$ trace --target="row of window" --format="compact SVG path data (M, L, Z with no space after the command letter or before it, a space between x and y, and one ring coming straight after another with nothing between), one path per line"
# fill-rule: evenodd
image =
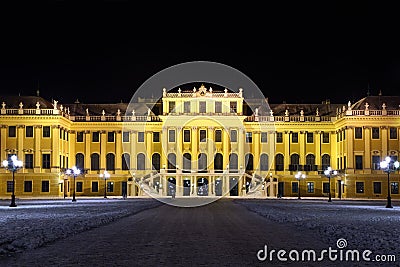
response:
M25 126L25 137L30 138L34 137L34 126ZM51 137L51 126L42 126L42 137L47 138ZM355 139L363 139L363 127L355 127L354 134ZM371 127L372 139L380 139L380 127ZM398 130L394 127L389 127L389 139L398 139ZM17 133L16 126L8 126L8 137L16 137ZM299 132L290 132L291 136L291 143L299 143ZM68 131L60 128L60 139L68 141L69 137ZM306 132L306 143L314 143L314 133L310 132ZM175 142L175 130L168 130L168 138L169 142ZM216 130L215 135L215 142L222 142L222 130ZM92 142L100 142L100 132L98 131L92 133ZM107 142L115 142L115 132L107 132ZM345 131L339 131L337 135L337 142L345 140ZM329 133L323 131L322 136L322 143L329 143ZM276 143L283 143L283 132L278 132L276 136ZM190 130L184 130L184 142L190 142ZM231 130L231 142L237 142L237 130ZM153 132L153 142L160 142L160 132ZM77 133L77 142L83 142L84 132L82 131ZM200 142L206 139L206 130L200 130ZM123 142L129 142L129 132L123 132ZM138 142L144 142L144 132L138 132ZM252 133L248 132L246 135L246 142L251 143L252 141ZM267 142L267 133L261 133L261 142Z
M168 104L168 109L169 113L181 113L179 112L181 111L177 110L176 103L175 101L169 101ZM199 113L206 113L207 111L207 102L205 101L199 101L198 110ZM191 106L191 102L186 100L183 104L183 113L192 113ZM214 112L217 113L222 113L222 102L220 101L215 101L214 104ZM237 102L235 101L231 101L230 104L230 112L233 113L237 113Z
M289 170L292 171L316 171L316 164L315 155L311 154L306 155L305 161L305 165L300 165L300 155L295 153L290 156ZM100 154L94 152L90 157L92 170L100 170ZM280 171L284 170L284 154L277 154L275 157L275 170ZM106 156L106 162L107 170L115 170L115 155L109 152ZM260 170L269 170L269 161L268 154L262 153L260 156ZM33 169L34 165L34 154L25 154L24 165L26 169ZM51 169L51 154L42 154L42 169ZM145 170L145 154L139 153L137 156L137 170ZM160 154L155 152L152 156L152 164L155 170L160 170ZM130 155L127 153L122 154L122 170L129 170ZM372 170L379 170L380 168L381 156L372 155ZM363 155L355 155L355 170L363 170ZM245 155L246 169L249 170L253 170L253 155L249 153ZM331 157L325 153L321 158L322 169L330 165ZM81 152L76 155L76 165L83 168L84 164L84 156ZM346 157L337 158L339 169L346 169ZM68 157L62 156L60 154L60 167L63 168L68 166ZM214 157L214 164L219 165L219 160L222 167L223 154L217 153ZM191 163L191 153L184 153L184 162L189 160ZM207 158L207 154L201 153L198 157ZM391 156L393 161L397 161L399 157L395 156ZM168 158L173 157L174 153L169 153ZM237 156L234 152L229 156L231 161L231 155ZM14 154L9 154L9 158ZM222 168L214 168L216 169L223 169Z
M191 142L191 130L187 129L183 129L183 142ZM176 132L173 128L168 131L168 142L176 142ZM207 130L201 129L199 132L199 142L206 142L207 138ZM215 130L214 137L214 142L222 142L222 130ZM237 130L230 130L230 142L237 142L238 139ZM253 143L253 132L245 132L245 143ZM267 143L268 139L268 132L261 132L260 137L260 143ZM306 143L314 143L314 133L308 132L306 134ZM100 132L98 131L96 132L92 132L92 142L100 142ZM299 133L295 132L291 132L291 139L292 143L298 143L299 137ZM160 142L160 132L152 132L152 142ZM145 132L138 132L137 141L139 144L145 141ZM107 132L107 142L115 142L115 136L114 132ZM276 143L283 143L283 132L276 132ZM84 131L77 132L77 142L84 142ZM329 133L325 132L322 135L322 143L329 143ZM130 142L130 136L129 132L123 132L123 142Z
M29 180L25 180L24 183L23 191L26 193L32 193L33 191L33 181ZM44 193L49 193L50 191L50 181L48 180L42 180L41 183L41 192ZM99 182L97 181L92 181L91 185L91 192L99 192ZM110 181L107 181L107 192L111 192L110 193L114 192L114 182ZM76 185L76 192L83 192L83 182L77 180ZM7 185L6 187L7 193L12 193L13 191L13 181L7 181ZM70 184L68 181L67 186L67 192L70 192ZM60 184L60 191L63 192L63 184Z
M382 182L373 182L373 193L376 194L382 194ZM362 194L365 193L365 187L364 189L365 183L363 182L356 182L356 188L355 186L356 193ZM397 182L391 182L391 194L399 194L399 183ZM306 187L307 193L314 193L314 182L307 182L307 189ZM292 182L291 186L292 192L293 193L298 193L299 187L299 186L298 182ZM327 182L323 182L323 193L329 193L329 183Z
M34 126L25 126L25 137L28 138L33 138L34 136ZM51 136L51 127L49 126L43 126L42 129L42 137L45 138L50 138ZM69 139L69 134L67 130L61 129L60 129L59 133L59 137L60 139L68 141ZM8 137L17 137L17 127L15 126L9 126L8 129Z

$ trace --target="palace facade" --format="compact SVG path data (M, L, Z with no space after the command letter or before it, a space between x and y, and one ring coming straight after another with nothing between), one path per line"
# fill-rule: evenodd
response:
M243 89L215 91L204 86L168 91L164 88L159 99L139 99L135 102L110 104L60 103L37 96L0 96L0 142L1 160L6 160L15 154L23 163L23 167L15 172L15 184L13 189L12 173L4 168L0 169L0 198L9 199L14 189L17 198L71 197L74 192L78 196L147 196L167 197L175 192L177 197L227 196L262 197L327 197L329 193L335 198L369 198L386 199L390 190L391 198L399 198L399 171L392 171L390 176L380 168L380 163L387 155L396 161L400 150L399 134L400 124L400 96L367 96L354 103L333 104L328 101L315 104L269 104L267 99L247 99ZM66 174L74 165L82 171L75 177ZM329 167L337 171L328 178L323 172Z

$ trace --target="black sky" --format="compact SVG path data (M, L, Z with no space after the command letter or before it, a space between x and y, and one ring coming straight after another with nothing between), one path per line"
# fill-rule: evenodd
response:
M400 47L396 40L399 30L393 7L376 6L373 2L327 2L323 5L283 3L279 6L256 7L232 6L223 13L216 10L216 6L194 6L185 11L172 12L161 6L146 9L127 1L106 1L83 5L66 1L50 1L39 4L18 4L3 7L0 12L3 29L1 35L0 94L34 95L39 86L41 96L49 99L54 98L66 104L78 100L87 103L110 103L130 100L135 89L157 72L174 65L191 61L210 61L229 65L247 75L264 93L271 103L319 103L328 98L334 103L345 103L356 100L368 94L377 95L381 90L383 95L400 95Z

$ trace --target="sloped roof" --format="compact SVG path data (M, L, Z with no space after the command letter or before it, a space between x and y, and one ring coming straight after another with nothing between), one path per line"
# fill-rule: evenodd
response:
M23 108L28 109L36 109L36 103L39 102L40 106L40 108L53 108L53 104L49 101L39 96L18 96L11 95L7 96L0 96L0 103L4 103L6 104L5 108L10 108L10 109L14 108L16 109L20 108L19 105L22 101L23 107Z
M386 109L390 110L394 110L399 109L400 105L400 96L368 96L363 98L351 105L352 109L355 110L365 110L366 106L365 106L368 102L368 109L373 110L381 110L383 109L382 104L383 106L383 102L386 106Z

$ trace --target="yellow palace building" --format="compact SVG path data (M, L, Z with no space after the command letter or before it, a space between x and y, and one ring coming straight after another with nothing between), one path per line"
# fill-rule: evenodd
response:
M0 142L1 160L8 160L14 154L24 165L13 174L3 166L0 171L0 198L9 199L14 191L17 198L36 198L82 196L169 196L175 193L177 197L232 196L269 198L288 197L326 197L330 194L335 198L371 198L384 199L390 194L392 198L399 198L399 172L393 169L389 174L379 165L388 155L395 162L399 154L400 96L367 96L354 103L333 104L328 101L314 104L280 104L268 103L268 99L246 99L244 89L214 90L203 85L198 87L173 90L160 89L162 96L157 99L138 98L136 102L111 104L59 103L55 100L50 101L39 96L0 96ZM66 171L75 166L82 172L74 177ZM329 174L323 172L329 168L336 171Z

